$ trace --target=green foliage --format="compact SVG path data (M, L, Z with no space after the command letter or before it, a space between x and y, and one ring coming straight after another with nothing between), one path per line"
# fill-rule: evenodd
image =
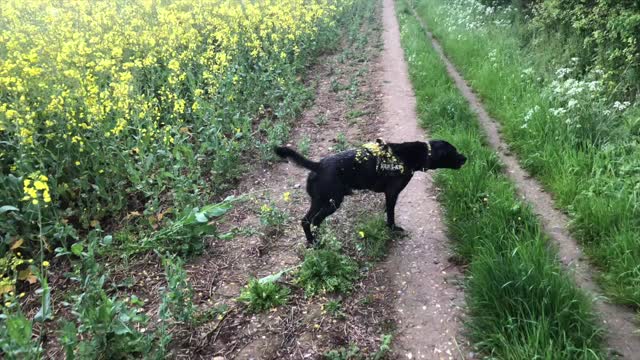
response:
M323 306L323 310L332 316L338 318L344 318L344 313L342 310L342 305L340 300L330 300L325 304Z
M13 65L4 71L4 79L22 79L18 91L11 85L0 92L0 206L12 206L20 211L0 211L0 254L11 238L20 237L25 240L25 249L35 250L40 235L34 224L37 214L35 205L22 200L24 180L35 171L47 176L53 201L41 209L45 237L53 247L66 246L97 225L118 223L123 216L138 209L145 209L145 216L153 216L167 203L178 209L193 208L230 187L255 153L272 156L271 146L287 139L290 124L308 101L311 93L304 87L301 75L319 53L337 44L338 19L352 7L345 3L336 3L338 10L306 17L313 32L300 32L290 39L281 35L287 25L277 24L272 27L282 41L278 51L273 51L276 36L262 39L260 56L252 55L251 41L243 41L253 29L236 28L239 32L224 37L237 39L233 49L222 49L209 17L202 13L218 7L203 6L187 10L156 1L148 9L139 2L127 2L125 6L103 6L113 10L127 7L126 19L116 16L107 19L123 22L116 26L94 27L75 18L67 33L50 29L70 14L81 14L83 10L74 5L60 7L56 21L42 23L28 15L29 3L24 3L25 13L11 12L15 19L0 18L1 33L14 39L22 36L41 39L36 33L70 36L88 46L94 44L80 39L119 36L117 30L135 22L148 25L166 24L171 31L160 34L130 37L131 42L112 43L99 40L100 48L74 53L75 59L53 55L36 46L36 41L21 42L22 49L2 54L4 60L24 59L24 54L36 54L30 67ZM201 252L201 245L175 237L172 231L161 235L163 251L176 247L181 255ZM190 20L180 22L180 30L189 33L191 38L172 36L174 28L157 17L167 10L175 20L184 13ZM176 52L162 52L160 44L170 44ZM34 70L41 75L26 78L21 72ZM141 251L156 244L132 245ZM311 13L312 4L305 4L306 13ZM134 235L148 231L134 228ZM134 236L131 241L150 239ZM94 61L96 55L105 61ZM228 21L223 16L215 21ZM241 20L251 20L240 14Z
M391 344L393 337L391 334L384 334L381 339L381 343L378 351L374 354L373 359L376 360L384 359L391 351Z
M310 139L308 135L306 135L298 142L298 146L297 146L299 150L302 155L307 156L309 155L310 145Z
M249 311L254 313L263 312L272 308L285 304L287 301L290 289L279 285L274 281L268 281L262 282L257 279L251 279L243 291L238 300L246 304Z
M284 231L285 225L288 221L289 217L288 213L284 210L278 208L272 203L268 204L263 204L260 209L260 213L259 215L261 223L268 235L280 234Z
M163 260L167 282L167 287L163 297L163 306L166 306L166 309L176 321L187 323L193 322L196 309L193 303L193 290L187 279L187 274L184 268L184 261L178 257L172 256L165 256Z
M93 236L86 252L81 252L81 262L76 265L76 273L72 278L79 283L79 294L70 296L73 301L72 308L73 322L65 323L61 335L61 341L67 354L75 353L80 358L92 357L96 354L103 354L110 358L120 358L130 356L142 356L151 346L151 339L137 329L147 324L147 317L141 313L141 303L133 296L129 304L115 296L110 296L105 288L107 277L103 267L96 262L95 251L98 242L96 236ZM71 336L75 333L80 336Z
M176 219L172 220L167 217L166 223L162 225L161 229L144 238L134 242L128 241L124 241L121 245L128 254L144 251L154 250L163 253L167 253L176 254L182 256L190 256L201 254L205 247L205 236L218 236L217 229L213 221L227 213L231 208L233 203L240 198L229 196L219 203L207 205L201 208L187 208L177 214Z
M339 132L335 140L335 144L332 149L336 152L341 152L349 149L350 145L345 136L343 132Z
M571 216L571 229L576 238L583 244L592 261L602 270L601 282L608 295L619 302L636 306L640 305L640 259L638 255L638 243L631 234L640 232L640 187L640 126L638 105L616 95L625 87L603 68L588 70L590 58L582 57L568 42L571 38L558 31L559 39L536 37L524 45L519 36L528 32L526 23L503 21L511 16L500 11L489 16L476 9L471 9L467 0L446 2L426 0L419 3L419 9L450 56L473 84L494 117L501 122L503 135L528 171L539 179L553 195L557 205ZM433 100L442 111L453 99ZM582 40L576 40L575 45L579 48L583 46ZM433 109L436 105L425 104L420 106ZM466 26L472 26L477 31L469 32ZM567 6L574 6L576 2L568 1Z
M324 354L324 358L327 360L351 360L362 359L364 358L360 352L359 348L355 345L352 345L348 348L342 347L342 348L331 350Z
M368 356L360 351L360 349L354 344L348 347L343 347L329 351L324 354L324 359L331 360L360 360L369 359L378 360L387 358L391 351L391 347L392 335L387 334L382 336L379 349L373 354Z
M618 1L596 0L586 2L581 0L546 0L541 2L537 9L534 21L535 28L547 37L558 39L558 29L560 35L570 39L577 37L575 52L574 56L581 58L583 70L602 69L607 75L608 79L615 83L619 90L628 90L635 94L640 90L640 17L640 6L637 1L629 0Z
M357 239L356 247L365 254L368 258L375 260L381 260L386 254L389 242L392 237L392 232L386 224L384 217L379 215L375 216L366 216L359 219L355 226L357 233Z
M446 219L450 234L456 243L456 252L470 265L467 286L467 303L470 311L467 323L470 338L487 356L502 359L542 358L565 359L587 359L602 358L602 335L599 329L589 300L563 271L540 228L538 221L531 209L519 200L513 186L502 172L502 167L495 153L484 145L483 135L466 103L447 76L445 67L429 44L416 19L401 9L408 7L405 2L399 2L402 41L409 63L410 75L416 91L420 119L434 137L446 139L455 145L472 160L458 171L439 171L435 178L442 191L440 198L446 209ZM431 20L448 9L438 0L427 0L420 3L419 14ZM507 82L495 81L505 88L501 96L514 92ZM501 66L501 62L496 60L479 66ZM470 48L456 48L458 56ZM492 42L500 37L491 37Z
M67 321L63 321L58 335L58 340L62 346L65 352L65 358L68 360L75 360L75 350L78 344L78 335L76 326L73 322Z
M41 355L42 349L38 341L33 339L32 326L31 321L27 319L21 311L6 311L0 315L0 348L5 359L39 359Z
M296 281L304 288L306 296L312 296L319 293L334 292L347 292L351 290L353 282L359 277L357 263L346 256L332 250L325 250L319 249L307 251Z

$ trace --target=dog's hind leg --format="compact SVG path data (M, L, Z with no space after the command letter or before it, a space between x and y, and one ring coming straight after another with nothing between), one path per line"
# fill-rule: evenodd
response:
M306 215L302 218L301 222L308 244L312 244L314 241L314 234L311 228L312 221L323 208L323 204L319 201L312 199L311 206Z
M332 214L340 207L343 197L335 199L331 199L328 201L312 201L311 207L302 220L302 226L309 244L315 244L315 235L311 227L317 228L321 224L324 219Z

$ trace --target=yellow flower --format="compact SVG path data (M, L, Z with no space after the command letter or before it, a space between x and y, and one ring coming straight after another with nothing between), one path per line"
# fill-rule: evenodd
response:
M6 302L4 303L5 307L9 307L13 304L10 302Z
M365 237L365 233L363 231L359 231L358 233L360 237L360 238L364 238Z
M75 165L78 166L80 165L80 161L75 161Z
M290 192L285 192L283 195L283 196L284 201L288 201L286 202L290 201Z
M50 266L50 263L49 262L45 260L45 261L42 262L42 266L46 268Z

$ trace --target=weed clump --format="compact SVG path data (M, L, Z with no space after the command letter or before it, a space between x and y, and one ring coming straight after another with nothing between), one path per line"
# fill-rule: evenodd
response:
M357 246L358 250L364 253L365 256L373 260L379 260L383 258L387 251L389 241L392 237L392 233L382 216L368 216L360 219L356 225L358 241Z
M275 282L261 282L257 279L251 279L243 292L238 299L241 302L247 304L249 311L255 313L262 312L286 303L290 293L290 289L279 285Z
M340 254L334 251L318 249L308 251L302 264L301 269L298 275L297 282L304 288L306 296L312 296L319 293L334 292L347 292L351 290L353 282L359 277L357 263L348 257Z

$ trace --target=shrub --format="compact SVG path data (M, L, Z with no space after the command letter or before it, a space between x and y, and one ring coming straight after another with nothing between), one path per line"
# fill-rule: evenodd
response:
M577 36L579 46L575 55L583 59L583 70L600 69L605 72L609 81L620 90L626 90L635 93L640 89L640 7L639 2L633 0L611 1L594 0L587 3L582 0L545 0L537 8L537 15L534 20L535 27L545 35L556 37L559 29L562 38L567 38L570 42ZM620 80L622 84L616 85Z

